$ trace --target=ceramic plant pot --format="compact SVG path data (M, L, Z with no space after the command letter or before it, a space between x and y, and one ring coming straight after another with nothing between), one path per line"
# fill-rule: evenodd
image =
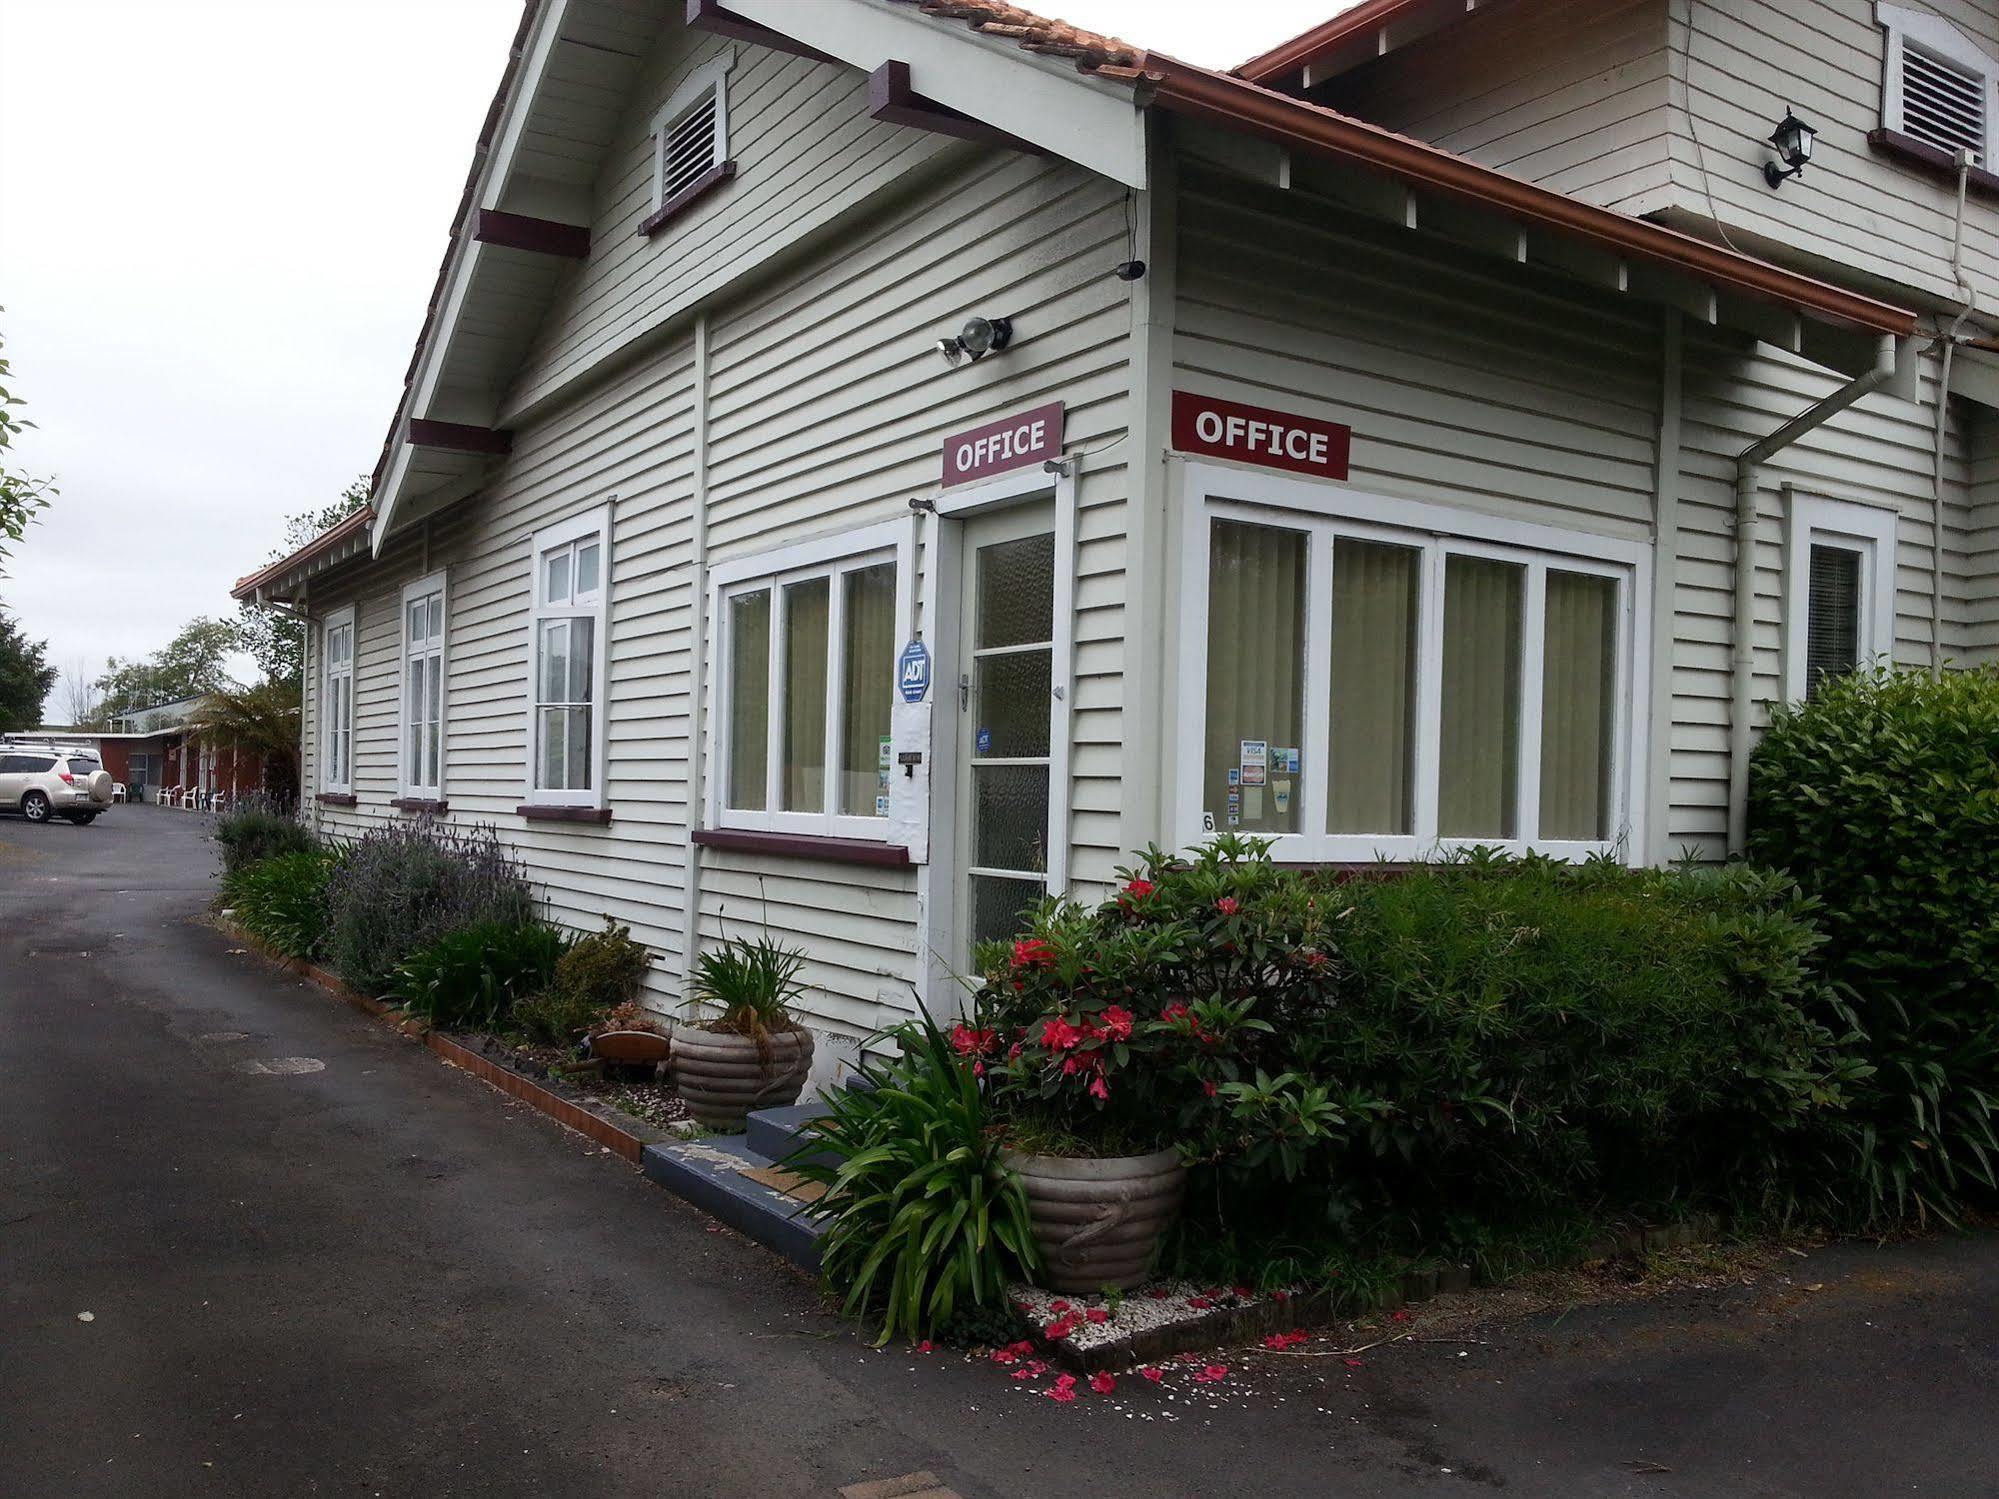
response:
M681 1027L671 1039L671 1073L675 1087L695 1119L709 1128L730 1132L743 1131L749 1112L796 1103L808 1079L814 1051L813 1035L805 1029L771 1034L768 1065L760 1060L756 1043L743 1035Z
M1177 1218L1184 1198L1186 1173L1174 1148L1139 1156L1080 1159L1004 1152L1004 1163L1019 1176L1026 1195L1032 1228L1044 1262L1039 1281L1046 1289L1083 1294L1108 1287L1129 1289L1145 1279L1163 1236Z
M656 1064L667 1061L670 1053L670 1043L667 1037L654 1032L637 1030L616 1030L598 1033L590 1038L590 1049L592 1056L616 1065Z

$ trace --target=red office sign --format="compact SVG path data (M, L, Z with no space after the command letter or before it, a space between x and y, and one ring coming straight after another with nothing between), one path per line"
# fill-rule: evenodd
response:
M949 486L1060 458L1063 438L1064 405L1056 402L947 437L943 446L943 485Z
M1346 425L1184 391L1173 392L1172 443L1177 450L1335 479L1348 477L1351 430Z

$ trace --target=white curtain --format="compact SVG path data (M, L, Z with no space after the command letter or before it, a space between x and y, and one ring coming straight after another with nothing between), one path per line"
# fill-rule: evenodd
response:
M1516 836L1521 640L1525 567L1516 564L1454 554L1446 560L1440 752L1439 833L1445 837L1500 839Z
M1420 552L1409 548L1340 537L1334 547L1329 826L1333 833L1407 834L1413 827L1412 786Z
M1593 840L1609 838L1612 708L1615 683L1616 582L1610 578L1549 569L1546 578L1544 679L1541 727L1540 838Z
M767 802L768 722L770 679L770 589L763 589L731 598L729 622L730 635L727 805L742 810L764 811Z
M789 585L784 588L785 659L782 738L783 808L789 811L821 812L825 810L827 657L829 618L829 580L823 577Z
M890 734L895 648L894 631L895 573L893 564L885 563L849 571L844 577L842 667L843 734L839 812L849 815L873 816L881 789L881 741Z
M1218 829L1260 833L1295 832L1300 826L1299 776L1266 763L1262 785L1230 786L1229 771L1242 772L1242 742L1260 740L1272 760L1276 750L1301 748L1307 565L1307 533L1217 519L1211 532L1206 725L1203 802ZM1234 808L1240 821L1231 825L1231 790L1240 794Z

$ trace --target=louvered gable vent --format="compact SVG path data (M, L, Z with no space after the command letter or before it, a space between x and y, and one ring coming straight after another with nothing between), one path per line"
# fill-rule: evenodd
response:
M720 90L710 89L701 100L664 128L661 150L660 202L668 203L719 163L720 157L717 124Z
M1907 45L1903 48L1902 92L1903 130L1910 136L1951 153L1961 148L1970 150L1977 161L1984 162L1986 134L1985 83L1980 76Z

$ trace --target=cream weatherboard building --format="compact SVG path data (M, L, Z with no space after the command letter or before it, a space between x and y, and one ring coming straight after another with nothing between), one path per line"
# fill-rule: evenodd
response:
M830 1059L923 998L949 1012L974 939L1005 932L1032 897L1102 891L1132 850L1234 828L1271 836L1287 861L1408 860L1469 843L1646 860L1722 856L1740 836L1745 765L1756 727L1821 673L1887 655L1910 667L1999 656L1999 305L1988 150L1999 70L1999 6L1830 0L1373 0L1225 75L981 0L541 0L529 6L476 157L367 510L239 586L310 620L305 772L319 826L341 836L409 815L497 825L572 926L616 916L658 952L651 998L671 1010L701 945L769 930L808 954L809 1016Z

